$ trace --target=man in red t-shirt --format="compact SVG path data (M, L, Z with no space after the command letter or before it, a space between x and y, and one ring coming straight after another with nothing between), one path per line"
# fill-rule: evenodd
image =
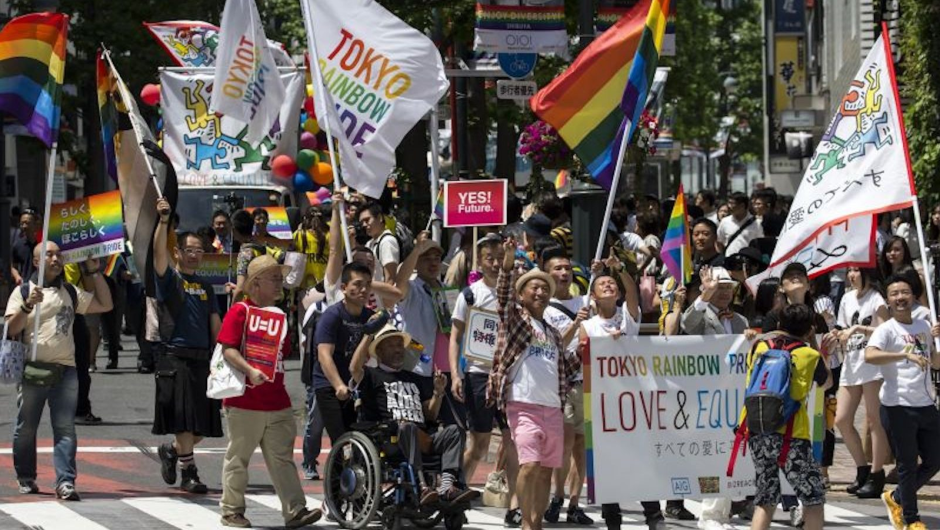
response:
M283 356L290 348L285 319L269 319L266 326L257 325L261 317L259 307L271 311L280 311L273 307L283 292L283 281L290 267L280 265L269 255L260 255L250 262L245 283L248 299L232 307L226 316L217 340L225 348L224 356L234 369L245 373L247 385L243 396L224 399L229 440L223 467L222 525L247 529L251 524L245 517L245 493L248 481L248 465L253 452L260 445L271 480L282 504L282 511L287 528L297 528L317 522L322 514L320 509L308 509L293 457L293 445L297 431L290 400L284 384ZM265 328L279 345L279 352L273 361L274 377L269 377L270 367L246 360L245 335L249 319L253 329Z

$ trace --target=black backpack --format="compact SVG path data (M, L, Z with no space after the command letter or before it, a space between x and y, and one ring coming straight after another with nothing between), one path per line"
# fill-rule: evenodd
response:
M302 365L300 374L302 383L307 386L312 385L312 372L315 360L317 359L317 348L314 340L316 328L320 318L327 307L324 299L314 304L316 309L311 315L308 321L303 324L302 331L304 338L304 347L302 353Z
M76 288L71 284L67 282L63 281L65 288L68 293L71 300L73 309L77 308L77 302L78 300ZM21 296L24 301L28 298L30 290L29 287L30 287L29 282L24 282L20 287Z

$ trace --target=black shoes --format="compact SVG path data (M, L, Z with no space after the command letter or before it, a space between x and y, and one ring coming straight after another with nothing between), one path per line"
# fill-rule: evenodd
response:
M885 472L883 469L877 472L873 472L869 474L868 479L865 483L856 493L857 497L861 499L875 499L880 498L884 490L885 482Z
M178 456L172 443L164 443L159 446L158 453L161 463L161 475L165 483L169 485L174 485L177 480L177 468Z
M197 469L194 465L188 467L181 470L182 479L181 480L180 489L186 492L194 494L205 494L208 490L207 486L200 481Z
M559 520L562 507L564 500L560 498L554 497L551 500L549 505L544 514L545 521L552 523L557 523Z
M695 520L695 515L682 505L670 505L668 502L664 512L665 518L686 521L690 521Z
M857 494L858 490L862 488L867 481L871 471L871 465L857 466L857 472L855 481L846 488L846 492L853 495Z

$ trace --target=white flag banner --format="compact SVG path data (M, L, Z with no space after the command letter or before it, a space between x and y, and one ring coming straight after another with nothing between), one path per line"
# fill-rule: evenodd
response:
M286 88L286 96L279 103L279 115L267 134L257 143L247 141L248 125L230 116L218 116L209 110L210 95L213 91L213 74L187 74L164 71L159 75L162 89L161 102L165 126L163 148L173 164L180 183L190 185L267 185L271 183L271 159L280 154L297 155L299 119L304 93L304 74L300 70L280 75Z
M826 228L810 242L804 245L796 252L760 273L747 279L747 287L755 294L759 285L765 279L771 277L779 278L787 265L792 262L803 263L810 278L841 268L875 266L877 251L875 243L876 227L875 216L862 216L851 218Z
M915 196L915 189L903 130L890 50L882 35L875 44L858 71L820 143L801 181L770 263L775 266L800 252L824 230L853 217L866 216L910 206ZM858 245L867 245L868 241L859 241Z
M193 67L206 67L215 65L219 39L219 27L202 21L179 20L153 23L144 22L144 26L171 57L178 66ZM277 66L288 67L295 66L293 61L281 43L268 39L267 46L270 50Z
M432 41L372 0L305 0L310 11L327 104L330 108L330 131L338 140L344 183L373 198L380 197L395 163L395 149L404 137L437 103L449 88L440 54ZM319 98L315 96L316 110L321 126L325 125Z
M211 109L248 124L247 142L254 144L267 135L278 116L285 96L285 89L278 74L274 58L268 45L254 0L227 0L222 19L215 72L214 87L211 98Z

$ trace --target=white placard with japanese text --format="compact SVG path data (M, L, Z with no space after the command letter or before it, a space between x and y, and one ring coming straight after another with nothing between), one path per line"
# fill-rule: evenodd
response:
M494 355L496 348L497 331L499 324L499 318L497 312L471 307L469 311L464 335L463 354L468 359L488 365L492 365Z

